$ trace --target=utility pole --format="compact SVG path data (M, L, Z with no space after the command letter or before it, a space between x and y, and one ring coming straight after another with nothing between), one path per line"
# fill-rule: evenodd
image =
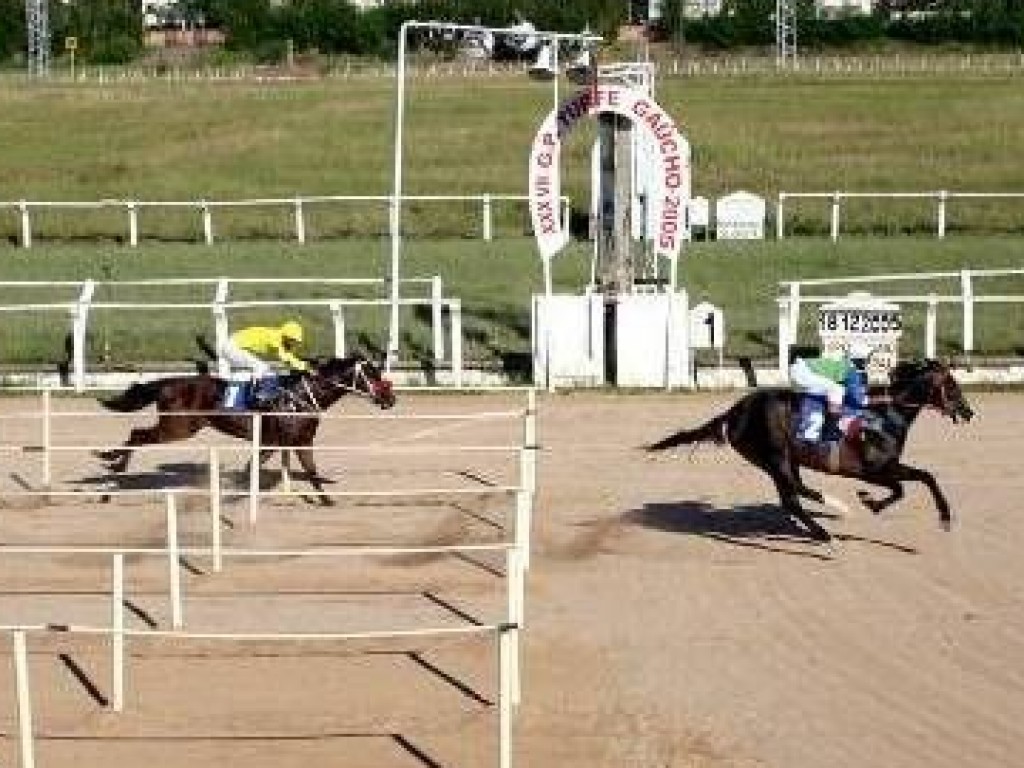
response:
M797 0L776 0L775 20L776 24L776 64L781 67L794 63L797 55Z
M26 0L27 54L27 60L28 72L30 76L46 76L49 72L50 48L50 36L47 0Z

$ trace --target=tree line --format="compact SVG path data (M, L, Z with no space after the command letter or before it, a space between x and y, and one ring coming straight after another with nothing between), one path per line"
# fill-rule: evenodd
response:
M796 7L798 44L801 49L820 49L873 43L887 40L925 45L962 44L996 48L1019 48L1024 45L1024 0L879 0L871 14L848 13L835 17L821 15L814 0L798 0ZM687 17L682 11L689 3L685 0L664 0L662 27L665 34L671 39L712 50L725 50L742 47L774 45L775 39L774 17L776 0L724 0L721 14L696 18Z
M281 61L288 51L394 58L399 26L408 19L432 19L503 27L527 19L539 29L575 32L588 28L608 37L630 19L639 17L638 4L612 0L507 0L421 0L415 3L386 0L378 7L362 11L347 0L180 0L169 9L168 24L220 29L225 35L225 48L241 57L262 61ZM924 44L962 43L1001 48L1024 47L1024 0L881 0L873 14L827 18L818 14L814 0L797 0L799 47L804 50L892 40ZM62 54L67 37L77 38L79 60L94 63L127 63L145 54L141 0L48 0L52 53ZM693 17L683 12L689 0L662 0L662 19L652 31L670 41L710 50L772 46L775 38L774 14L777 0L724 0L721 15ZM25 56L26 44L25 0L0 0L0 61L16 62Z

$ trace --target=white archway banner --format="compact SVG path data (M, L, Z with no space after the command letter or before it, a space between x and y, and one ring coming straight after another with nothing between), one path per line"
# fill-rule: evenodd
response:
M672 118L649 95L621 85L599 85L581 90L545 117L534 139L529 161L529 200L531 220L541 257L546 263L565 246L569 237L560 216L561 181L560 174L560 144L581 118L606 112L617 114L632 120L635 129L643 133L650 145L656 149L658 174L656 189L651 196L655 225L653 246L656 254L676 260L685 237L685 216L691 188L690 150L688 141L680 134Z

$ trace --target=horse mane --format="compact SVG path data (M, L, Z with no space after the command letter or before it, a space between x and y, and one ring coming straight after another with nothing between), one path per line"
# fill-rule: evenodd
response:
M929 373L946 370L946 366L941 362L932 358L918 359L901 361L890 370L889 375L890 379L894 382L899 381L905 381L916 378L926 373Z

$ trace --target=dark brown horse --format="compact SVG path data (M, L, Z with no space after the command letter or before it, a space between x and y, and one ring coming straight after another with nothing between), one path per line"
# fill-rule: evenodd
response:
M322 493L323 480L318 473L310 447L319 426L319 414L329 408L343 396L350 393L366 397L384 410L396 404L391 382L382 377L380 368L361 354L314 363L308 372L288 374L280 379L280 392L268 405L272 413L260 416L260 444L268 447L260 451L260 466L278 449L286 463L288 449L295 453L311 484ZM229 435L248 440L252 440L254 419L248 412L221 408L228 381L205 373L196 375L171 377L135 384L118 396L101 402L104 407L115 411L130 412L155 404L159 413L155 426L132 429L124 448L97 453L99 457L108 462L110 471L121 472L126 470L132 455L131 447L186 439L207 426ZM326 504L329 497L320 496Z
M889 387L872 389L871 396L881 401L868 409L862 438L831 444L810 444L794 438L794 421L801 395L786 389L759 389L745 396L724 413L695 429L683 430L646 447L650 452L705 441L730 444L745 459L772 476L784 511L801 522L815 538L826 542L832 537L801 507L799 496L823 503L823 494L804 485L799 474L800 467L853 478L888 489L891 495L878 501L863 493L860 500L875 513L904 497L903 481L922 481L932 493L943 526L949 530L952 516L946 499L931 472L902 463L900 459L910 429L923 408L933 408L954 421L972 419L973 412L947 366L934 360L901 363L891 371Z

